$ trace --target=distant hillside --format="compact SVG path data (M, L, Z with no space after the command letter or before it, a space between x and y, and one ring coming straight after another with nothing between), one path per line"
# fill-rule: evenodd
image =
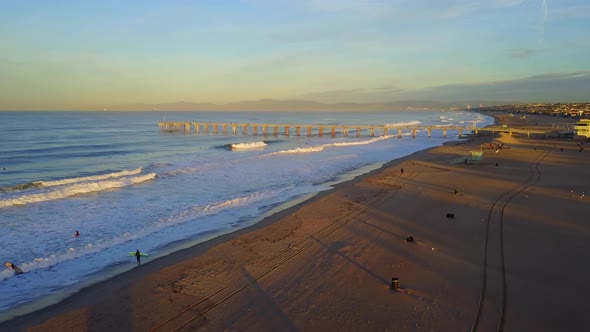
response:
M288 111L376 111L382 111L408 109L464 109L471 105L471 107L477 107L481 104L485 106L513 104L517 102L495 102L474 100L470 101L443 102L424 100L413 100L395 101L383 103L337 103L331 104L312 101L300 100L283 100L263 99L255 101L243 101L224 104L181 102L154 104L138 103L106 106L102 109L116 111L121 110L136 111L157 110L182 111L271 111L275 112Z

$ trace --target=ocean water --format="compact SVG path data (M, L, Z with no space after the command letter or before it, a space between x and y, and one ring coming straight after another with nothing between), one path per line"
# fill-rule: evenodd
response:
M376 168L389 161L457 138L458 132L449 130L445 139L440 131L434 131L430 138L422 131L413 139L409 131L399 140L395 128L388 132L393 136L370 136L366 129L359 138L353 131L346 138L339 132L334 139L326 129L322 138L315 128L311 136L302 127L302 136L296 136L293 127L290 136L261 135L242 135L202 134L163 131L158 128L158 121L279 123L404 125L471 126L475 120L478 127L493 124L493 119L477 113L458 111L409 111L338 113L198 112L154 112L0 112L0 261L14 263L26 273L17 275L9 268L0 268L0 321L58 299L90 284L136 267L135 258L128 254L137 249L149 254L145 262L188 246L256 223L265 215L278 210L290 202L330 189L332 185ZM73 237L77 230L82 235Z

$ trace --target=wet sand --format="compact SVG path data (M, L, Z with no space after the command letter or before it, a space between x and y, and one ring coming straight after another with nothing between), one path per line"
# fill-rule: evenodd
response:
M479 136L417 153L389 163L380 169L339 185L334 189L265 219L256 225L153 261L145 260L144 265L114 278L90 287L56 305L1 324L1 331L195 331L496 331L500 325L506 331L532 331L585 330L589 329L590 277L590 227L587 221L590 210L590 149L580 150L580 141L523 137L496 134ZM498 122L516 126L533 126L561 120L550 117L511 117L498 115ZM470 151L483 151L483 159L476 164L450 163L470 155ZM395 289L392 278L399 278Z

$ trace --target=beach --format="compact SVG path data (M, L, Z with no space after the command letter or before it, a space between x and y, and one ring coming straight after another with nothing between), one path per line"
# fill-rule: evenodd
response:
M337 331L533 331L584 330L590 328L590 319L587 315L590 287L585 281L590 275L590 254L587 250L590 233L586 216L590 210L588 173L590 157L579 141L563 138L549 139L497 133L478 136L426 150L390 162L382 167L266 218L255 225L152 261L147 256L142 266L87 288L55 305L0 324L0 330L23 331ZM498 122L521 127L556 121L550 117L512 117L496 115ZM480 163L450 163L471 155L471 151L484 151Z

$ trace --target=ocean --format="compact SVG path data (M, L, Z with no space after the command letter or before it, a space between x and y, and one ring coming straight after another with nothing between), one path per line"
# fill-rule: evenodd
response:
M312 124L356 124L400 126L406 125L471 126L475 120L479 128L492 124L494 119L474 112L458 111L426 111L277 113L263 112L0 112L0 259L14 263L26 273L17 275L9 268L0 268L0 322L54 302L87 286L136 267L135 257L129 254L137 249L150 255L141 259L145 262L195 244L251 225L297 200L302 200L329 189L335 184L368 172L390 161L458 138L458 132L449 130L445 139L439 129L430 136L420 131L414 139L408 131L398 140L396 129L391 129L388 136L372 136L364 129L360 138L354 133L345 138L340 132L333 138L328 131L321 137L315 127L310 137L303 128L300 136L277 135L259 135L228 134L171 132L158 129L158 121Z

